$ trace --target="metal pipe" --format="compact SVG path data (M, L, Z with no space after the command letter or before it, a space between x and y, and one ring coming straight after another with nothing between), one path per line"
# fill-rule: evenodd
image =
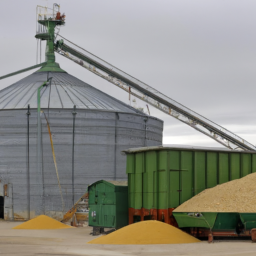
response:
M30 105L28 105L28 110L26 114L27 114L27 203L28 201L27 205L28 217L28 221L30 218L30 166L29 159L30 161L29 154L29 123L30 109Z
M40 86L37 91L37 173L39 178L41 175L42 181L42 192L41 190L42 201L44 200L43 196L43 178L42 161L42 140L41 121L41 115L40 117L41 111L41 89L45 86L47 86L49 81L51 81L52 77L51 77ZM40 185L40 180L39 183ZM44 207L43 205L42 207Z
M52 136L50 128L50 125L46 117L45 112L44 114L46 121L49 135L50 139L51 146L52 150L53 159L56 172L56 174L58 182L59 189L62 203L62 211L64 214L65 206L65 205L62 192L59 176L57 164L56 159L54 148L53 139L52 141Z
M24 69L8 74L1 77L0 78L1 81L2 79L10 77L24 72L40 67L46 64L46 62L45 62L38 64Z
M73 127L72 144L72 202L74 206L75 203L74 186L74 154L75 138L75 118L77 113L76 110L76 105L74 105L73 112L72 111L73 119Z
M42 165L42 149L41 145L42 143L41 124L41 116L40 118L41 110L40 101L41 95L40 95L42 87L45 86L47 82L45 82L38 88L37 95L37 168L38 182L38 189L41 189L40 194L41 197L43 197L43 182ZM41 183L42 183L42 187L40 186L39 185ZM41 178L42 180L40 180ZM43 201L43 198L42 199Z

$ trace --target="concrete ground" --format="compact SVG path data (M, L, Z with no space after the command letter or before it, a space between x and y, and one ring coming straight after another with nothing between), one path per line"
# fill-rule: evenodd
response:
M152 256L169 255L173 256L177 255L196 256L202 255L206 256L215 255L227 256L231 255L238 256L256 256L256 243L252 243L250 240L236 241L217 241L213 244L209 244L205 241L200 243L190 244L150 245L95 245L87 244L87 242L95 238L89 234L93 229L89 227L80 228L53 230L15 230L11 228L21 223L13 222L0 221L0 255L13 256L11 255L28 256L35 255L39 256L50 255L62 255L67 256L76 255L101 256L105 255L114 256L120 255L131 256Z

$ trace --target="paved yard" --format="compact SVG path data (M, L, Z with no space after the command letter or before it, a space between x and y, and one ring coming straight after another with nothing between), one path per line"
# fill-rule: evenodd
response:
M11 228L21 223L0 221L0 255L5 255L9 256L14 255L22 255L26 256L35 255L41 256L48 255L81 255L100 256L104 255L115 256L119 255L132 256L140 255L139 256L181 255L186 256L190 255L197 256L202 255L206 256L213 255L229 256L227 255L244 256L256 256L256 243L252 243L250 240L238 241L219 241L209 245L206 241L200 243L190 244L164 245L91 245L86 243L95 238L90 235L92 228L88 227L82 228L67 229L59 230L12 230Z

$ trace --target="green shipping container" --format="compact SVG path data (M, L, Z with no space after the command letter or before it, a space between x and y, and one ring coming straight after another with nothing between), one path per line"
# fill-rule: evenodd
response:
M208 148L185 146L179 146L157 146L131 149L124 151L127 155L127 166L126 170L128 177L128 185L129 209L137 210L141 209L146 210L155 209L159 210L175 208L184 202L205 189L210 188L231 180L240 178L250 173L256 172L256 152L250 152L229 150L224 148Z
M113 228L117 229L122 227L128 225L128 189L126 181L109 181L101 180L92 184L88 187L89 199L89 226L105 228Z

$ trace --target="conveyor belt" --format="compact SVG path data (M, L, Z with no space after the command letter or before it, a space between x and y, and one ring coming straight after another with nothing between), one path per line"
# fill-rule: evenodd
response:
M74 45L71 47L64 43L63 40L57 41L55 51L60 54L82 66L88 70L114 84L128 93L135 96L171 116L185 123L195 129L205 134L228 148L233 149L255 151L256 147L240 137L219 125L202 116L181 104L163 94L157 90L150 86L131 76L119 69L80 47L65 39L67 41Z

